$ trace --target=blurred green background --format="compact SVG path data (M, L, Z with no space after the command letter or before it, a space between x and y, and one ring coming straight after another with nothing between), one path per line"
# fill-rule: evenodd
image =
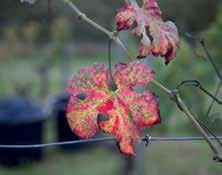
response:
M78 21L71 9L60 0L51 0L50 7L47 0L40 0L33 6L22 4L17 0L0 1L0 97L16 95L24 95L43 105L47 103L49 99L57 96L65 91L68 78L81 67L97 62L108 64L107 51L108 39L102 34L83 22ZM35 175L42 174L67 175L76 174L80 175L93 174L151 174L156 175L160 174L171 175L177 174L218 175L222 174L222 165L211 161L212 156L210 150L204 142L169 143L156 142L151 144L147 150L144 145L138 146L140 156L129 164L125 157L120 155L114 143L109 144L101 143L95 147L70 153L64 153L55 148L44 149L45 156L42 162L29 165L24 165L11 169L0 166L0 175L15 175L24 174ZM218 67L222 67L222 14L222 3L218 0L195 0L188 2L184 0L159 0L164 19L169 19L175 22L179 30L181 43L175 60L166 67L162 58L152 59L152 66L156 73L155 78L171 89L175 88L182 80L195 79L199 80L205 88L214 93L219 82L209 62L203 58L204 54L198 43L185 37L185 32L192 32L204 36L208 47ZM189 135L198 135L191 123L177 108L175 104L153 87L149 86L160 98L160 111L162 118L162 124L154 127L146 132L154 136L163 136L172 135L176 136ZM192 111L216 133L222 136L222 125L221 108L218 104L214 105L210 117L206 115L211 99L194 88L183 88L181 94ZM115 12L124 2L120 1L93 0L93 4L86 0L73 0L86 14L100 24L111 30L115 29L113 19ZM54 121L53 116L46 121L44 138L44 142L51 142L55 141ZM136 39L123 32L120 36L132 52L136 52L138 43ZM113 46L112 52L113 58L113 63L125 57L118 47ZM220 93L217 98L222 98Z

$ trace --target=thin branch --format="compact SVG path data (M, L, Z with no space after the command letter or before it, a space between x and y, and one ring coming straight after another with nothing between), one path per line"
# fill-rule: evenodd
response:
M212 100L210 105L207 111L206 116L209 116L215 102L215 100ZM221 87L221 83L219 83L215 92L214 97L217 97L220 91Z
M203 38L200 40L200 43L206 54L208 59L212 65L220 81L221 81L221 77L222 79L219 69L213 59L207 47Z
M167 92L168 96L169 95L169 91L171 95L170 94L171 99L173 95L174 98L173 99L176 103L179 109L186 114L187 117L191 120L193 124L196 128L203 136L210 147L214 154L214 160L221 161L220 153L219 152L215 146L211 141L209 138L210 138L203 128L202 127L196 118L191 112L185 104L181 98L179 94L177 89L170 91L155 81L155 86L158 87L160 86L159 90L160 88L162 91L163 92Z
M61 0L63 1L69 6L70 6L72 10L76 13L79 19L89 24L93 27L105 34L109 37L109 39L113 40L116 44L120 46L130 60L134 60L134 59L131 55L127 49L118 37L118 33L116 32L112 32L100 25L95 22L86 16L86 14L82 13L77 7L74 3L69 0Z
M200 120L196 118L196 119L202 127L206 129L215 139L219 145L221 147L222 147L222 143L218 137L217 137L215 133L214 135L214 133L205 123Z
M220 154L217 148L211 141L209 138L208 134L205 131L199 123L194 116L187 107L181 98L179 94L180 93L174 93L175 97L179 107L186 115L192 122L196 128L197 129L198 129L203 136L210 147L214 154L214 160L220 161L221 160L222 160L222 158L220 156Z
M181 86L185 86L187 85L196 87L203 91L205 93L212 98L214 98L212 99L220 104L222 104L222 102L218 100L218 99L205 89L204 89L199 81L195 80L186 80L184 81L183 81L178 85L176 89L179 90ZM220 141L211 129L210 128L209 129L207 125L197 118L196 119L200 125L204 128L213 136L214 136L219 145L222 147L222 143ZM182 108L178 105L179 108L181 109ZM176 103L178 104L178 102Z
M110 88L112 91L116 91L117 90L117 86L112 75L112 71L111 56L111 47L112 41L113 40L109 39L108 44L108 61L109 69L110 79L111 81Z
M199 81L195 80L185 80L181 82L177 87L178 90L181 86L190 85L188 86L193 86L199 88L199 89L210 97L216 102L221 105L222 105L222 101L221 101L212 94L207 90L204 88L203 87Z
M167 88L157 81L153 79L153 81L152 79L150 83L165 94L171 98L172 96L173 98L173 95L171 91L172 90L167 89Z
M112 70L111 57L111 48L112 40L109 39L108 44L108 58L109 72L112 83L115 84L114 81L112 74Z
M212 65L219 79L219 82L218 87L214 95L215 98L216 98L219 93L222 83L222 77L219 69L215 63L213 59L211 54L210 54L209 50L206 45L205 40L202 38L200 41L200 43L206 54L208 59ZM214 104L215 100L215 99L213 99L209 107L207 112L207 116L208 116Z
M214 61L213 57L212 56L209 51L209 50L206 45L205 41L203 37L199 37L194 35L190 33L186 33L186 37L187 36L190 38L195 40L199 42L203 49L207 57L207 58L213 67L220 81L221 81L222 78L220 73L219 69Z
M192 122L196 128L203 136L206 141L209 145L214 154L215 161L216 160L221 160L219 153L219 152L212 142L207 134L201 126L184 103L177 92L175 95L169 90L158 82L154 80L152 80L151 83L157 88L167 95L171 98L174 97L174 100L176 100L180 106L182 110L186 115ZM115 43L119 45L124 51L127 55L130 60L134 60L135 59L131 57L131 55L123 44L118 37L116 32L111 32L105 28L96 23L90 19L83 13L69 0L61 0L63 1L71 7L78 16L79 18L105 34L111 39L115 41Z
M222 85L222 76L219 69L214 61L214 60L207 46L206 45L205 41L203 37L199 37L194 35L190 33L186 33L186 36L199 42L203 49L207 57L206 57L209 61L213 67L219 79L219 83L215 93L214 94L215 99L219 93L220 89ZM213 99L211 102L211 103L207 111L206 117L207 115L208 117L214 104L215 100Z

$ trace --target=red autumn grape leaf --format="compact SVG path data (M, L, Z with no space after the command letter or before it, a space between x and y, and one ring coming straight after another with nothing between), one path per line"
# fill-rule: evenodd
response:
M90 67L83 68L69 80L68 90L71 96L67 109L67 116L68 122L73 132L82 138L90 138L100 129L105 132L114 135L119 145L121 153L122 152L129 155L135 155L134 148L134 142L140 140L140 131L145 128L148 128L161 121L158 110L158 103L156 97L151 91L147 90L141 93L134 91L133 86L144 86L152 79L154 74L152 70L145 65L138 62L139 61L135 61L128 64L128 65L119 63L115 67L113 78L117 86L117 90L111 91L109 87L109 76L107 68L102 64L96 64ZM98 121L98 114L105 115L107 120ZM79 94L85 94L85 98L78 98Z
M143 4L140 8L135 0L131 0L126 3L122 8L117 11L115 18L115 22L117 27L117 31L126 30L130 30L134 34L141 37L140 49L138 57L143 58L147 56L147 55L151 53L155 56L165 57L166 64L168 64L172 59L176 57L176 51L179 46L179 39L178 35L177 28L173 22L167 21L169 22L164 22L161 17L162 13L156 1L157 0L143 0Z

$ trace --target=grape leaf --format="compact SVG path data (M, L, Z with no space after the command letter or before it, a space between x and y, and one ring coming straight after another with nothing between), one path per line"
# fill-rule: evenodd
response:
M141 37L140 48L138 57L143 58L152 53L154 56L158 56L165 57L165 63L167 64L176 57L176 51L179 46L179 40L177 28L173 22L167 21L169 22L164 22L161 17L162 13L156 1L157 0L143 0L143 4L140 8L135 0L131 0L126 3L122 8L118 10L115 17L116 29L117 31L126 30L130 30L133 34Z
M133 61L127 65L120 63L117 64L113 73L113 78L117 86L117 90L113 91L109 89L109 76L107 68L102 64L96 64L90 67L83 68L75 75L70 80L68 86L68 90L71 95L67 109L67 116L68 122L73 132L81 138L91 138L97 131L101 130L107 133L114 135L118 143L121 152L130 155L135 155L134 146L134 142L140 140L140 131L145 128L148 128L161 121L158 110L158 104L157 99L151 91L147 90L141 92L137 92L132 88L135 86L143 86L152 80L154 73L151 69L137 61ZM100 114L106 116L105 120L98 120ZM84 96L84 98L79 98L79 96Z

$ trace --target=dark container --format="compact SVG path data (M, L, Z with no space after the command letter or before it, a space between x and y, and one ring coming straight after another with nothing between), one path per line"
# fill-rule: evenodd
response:
M45 116L42 110L39 106L35 105L30 101L26 98L16 96L12 97L8 97L0 99L0 144L16 145L31 144L38 144L42 143L43 133L43 121ZM22 163L28 163L34 161L38 161L42 159L42 148L35 148L33 149L0 149L0 164L7 166L14 166L18 165Z
M56 121L57 141L62 142L68 141L72 141L79 140L79 139L71 130L68 124L66 116L66 107L68 103L69 99L70 96L67 94L61 94L63 95L58 96L54 104L53 110L53 114L56 120ZM75 144L71 145L64 145L60 146L62 150L67 151L73 151L79 149L81 149L86 146L83 144Z

